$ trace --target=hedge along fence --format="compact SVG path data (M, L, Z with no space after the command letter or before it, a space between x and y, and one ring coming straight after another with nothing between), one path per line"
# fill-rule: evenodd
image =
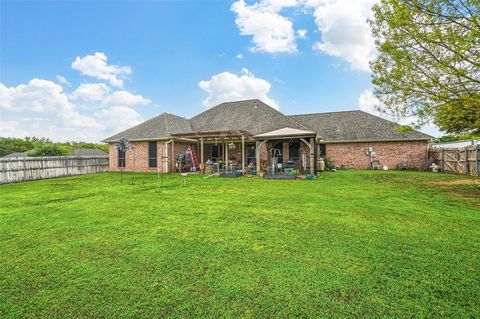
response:
M429 158L439 165L440 165L442 171L445 172L469 175L480 176L480 145L473 145L460 148L449 148L429 149Z
M104 172L108 170L108 155L99 155L95 156L60 156L38 157L4 158L0 158L0 184L35 180L59 177L92 173Z

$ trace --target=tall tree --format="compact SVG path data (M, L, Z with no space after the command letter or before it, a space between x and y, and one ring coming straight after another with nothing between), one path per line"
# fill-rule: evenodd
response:
M417 125L432 121L443 130L450 133L480 133L480 19L479 14L480 0L382 0L373 7L374 18L369 21L379 54L371 64L374 93L383 104L378 108L388 114L403 118L412 116L418 119Z

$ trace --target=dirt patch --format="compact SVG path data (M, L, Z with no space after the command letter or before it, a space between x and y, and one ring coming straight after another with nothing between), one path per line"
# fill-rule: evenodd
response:
M480 179L457 179L453 180L448 180L434 181L430 182L433 184L445 186L467 185L479 185L480 187Z
M448 191L447 193L454 196L460 197L464 199L472 202L474 207L479 208L480 208L480 200L479 202L480 196L480 190L455 190L451 191Z
M438 189L442 189L449 194L471 200L473 199L475 202L475 207L480 207L480 180L464 179L458 179L460 180L443 181L439 181L433 185L437 186Z
M362 299L362 295L359 291L350 289L345 291L342 291L338 289L335 289L329 293L331 299L334 300L339 301L350 304L358 301Z

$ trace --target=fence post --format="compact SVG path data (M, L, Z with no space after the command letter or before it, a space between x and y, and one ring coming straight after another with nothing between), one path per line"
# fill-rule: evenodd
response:
M479 153L480 148L480 144L477 144L475 150L476 155L475 157L476 175L479 176L480 176L480 151Z
M66 172L66 176L68 176L68 160L69 159L65 158L65 164Z
M464 148L464 157L465 161L464 166L464 174L467 175L468 175L469 171L468 153L468 149L466 145Z
M441 160L441 171L444 172L444 153L445 151L442 147Z
M24 157L23 162L23 172L24 176L22 177L24 177L24 181L28 180L27 179L26 172L26 160Z

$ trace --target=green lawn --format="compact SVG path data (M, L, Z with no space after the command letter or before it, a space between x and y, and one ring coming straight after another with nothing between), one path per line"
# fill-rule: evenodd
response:
M184 188L180 176L166 176L163 188L157 189L156 174L136 174L133 186L129 174L121 185L118 172L5 185L0 185L0 318L186 317L359 318L480 318L480 201L479 190L472 179L451 175L409 172L340 171L336 173L325 173L316 181L281 181L250 178L227 179L190 176Z

